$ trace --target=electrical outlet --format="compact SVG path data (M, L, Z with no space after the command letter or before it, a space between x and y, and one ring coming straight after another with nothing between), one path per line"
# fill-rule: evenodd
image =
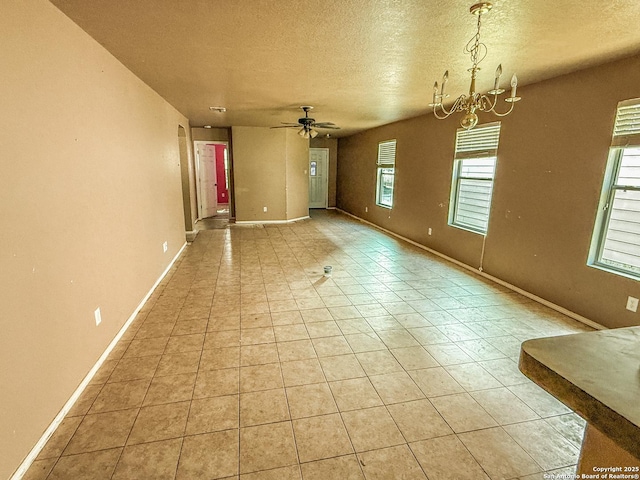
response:
M368 207L365 207L365 213L369 212L368 211Z
M428 235L431 236L432 234L432 228L428 228Z
M165 252L166 253L168 249L168 243L166 240L163 244L163 252Z
M629 296L627 300L626 309L633 312L637 312L639 301L639 299L634 297Z
M101 313L100 308L98 308L94 311L94 315L96 326L97 326L101 323L102 319L101 318Z
M267 212L267 208L265 205L263 208L263 212Z

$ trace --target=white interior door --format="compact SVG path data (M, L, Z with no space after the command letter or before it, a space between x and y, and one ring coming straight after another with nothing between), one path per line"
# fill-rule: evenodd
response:
M197 143L198 171L198 178L199 208L200 218L208 218L217 214L216 161L215 146L211 144L201 143Z
M328 165L329 153L327 148L309 148L309 208L327 208L328 204Z

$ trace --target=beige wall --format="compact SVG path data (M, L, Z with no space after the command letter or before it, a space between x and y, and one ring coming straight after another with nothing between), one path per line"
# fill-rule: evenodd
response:
M503 119L491 213L482 267L485 272L608 327L640 325L640 314L627 311L625 307L627 295L639 297L638 281L586 266L587 257L610 143L617 102L624 99L640 97L640 56L522 87L522 100L511 115ZM378 128L339 140L338 185L338 207L474 267L480 267L483 236L447 226L457 116L442 122L428 115ZM377 142L397 138L396 180L393 210L375 206ZM495 117L486 114L480 116L482 123L494 121ZM433 228L433 235L426 234L429 227Z
M188 121L46 0L5 1L0 19L2 71L0 103L0 143L2 150L0 165L0 216L2 228L0 258L0 478L7 479L22 461L185 242L179 155L178 125L185 127L190 144ZM94 309L101 307L103 323L95 327ZM162 243L168 241L168 252L163 254Z
M237 222L283 221L308 215L308 177L305 171L308 167L308 142L302 139L293 132L286 129L273 129L257 127L232 127L236 216ZM267 207L267 212L262 211Z
M228 142L230 138L230 133L229 128L215 128L207 129L200 127L194 127L191 129L193 141L215 141Z
M233 145L236 215L236 221L273 221L286 219L286 133L283 129L277 130L255 127L232 127ZM263 211L266 206L267 212Z
M181 177L185 231L190 232L194 231L194 225L197 218L197 208L195 188L195 172L193 160L191 153L190 145L187 139L187 128L179 127L178 131Z
M328 207L335 207L336 205L337 172L338 144L338 140L333 138L318 137L310 140L310 148L327 148L329 151L329 163L328 167L329 171L328 186Z
M296 219L309 216L309 176L308 172L309 164L309 142L298 135L296 130L290 129L281 129L286 131L286 187L287 209L286 216L287 220Z

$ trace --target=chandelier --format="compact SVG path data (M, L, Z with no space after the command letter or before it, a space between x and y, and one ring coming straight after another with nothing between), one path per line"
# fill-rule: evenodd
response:
M433 102L428 105L433 108L434 115L439 119L444 119L456 112L465 112L460 123L464 129L471 130L478 122L477 112L491 112L500 117L508 115L513 110L515 102L519 101L521 97L516 96L517 88L517 78L515 74L511 78L511 95L503 100L511 105L506 111L501 113L495 110L499 96L506 91L500 87L500 78L502 74L502 66L498 65L495 75L494 88L485 94L476 92L476 75L480 69L479 65L487 55L487 48L485 44L480 42L480 32L482 15L490 11L493 5L489 2L476 3L470 7L470 12L478 16L476 34L472 37L464 48L464 52L470 55L473 66L468 70L471 74L471 81L468 95L462 94L454 102L449 111L444 107L443 100L450 96L445 93L445 86L448 80L448 69L444 74L439 91L437 80L434 85Z

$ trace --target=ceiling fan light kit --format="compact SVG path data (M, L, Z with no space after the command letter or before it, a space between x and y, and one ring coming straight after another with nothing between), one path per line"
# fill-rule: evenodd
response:
M461 94L449 109L444 108L443 102L449 95L445 93L445 86L448 80L448 70L444 73L440 89L436 80L433 91L433 101L429 105L433 110L434 115L439 119L445 119L457 112L464 112L460 125L468 131L478 124L478 116L476 112L491 112L497 116L502 117L508 115L514 108L514 104L522 98L517 96L517 78L515 74L511 77L511 94L504 100L511 106L504 112L499 112L495 109L498 102L498 97L506 91L500 87L500 80L502 73L502 66L498 65L496 70L493 89L485 94L477 93L475 83L477 73L480 69L479 65L487 55L487 48L485 44L480 42L480 32L482 15L490 11L493 6L491 2L483 2L472 5L470 9L471 13L478 16L476 33L469 41L463 50L471 56L472 66L469 70L471 74L471 81L468 95Z
M303 127L298 133L301 137L306 138L304 139L315 138L318 134L317 130L312 129L307 130Z
M305 139L314 138L320 133L315 129L340 129L333 122L316 122L315 119L308 116L309 111L315 107L311 106L301 106L300 108L305 112L305 116L298 119L298 123L288 123L282 122L284 125L272 127L270 128L300 128L298 134Z

